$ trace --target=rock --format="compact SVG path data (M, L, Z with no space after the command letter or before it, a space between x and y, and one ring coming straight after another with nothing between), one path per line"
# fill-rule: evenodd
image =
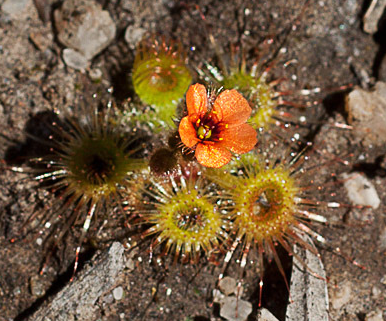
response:
M213 289L212 294L213 298L213 302L216 303L222 303L220 302L224 299L225 295L221 293L221 291L217 289Z
M45 287L41 277L35 275L30 278L30 287L31 293L33 296L40 297L44 295L45 293Z
M126 263L126 267L129 271L133 271L135 268L135 263L134 261L131 257L127 259Z
M365 32L372 34L376 33L378 30L378 24L386 7L386 0L372 0L372 1L363 18L363 28Z
M353 204L359 205L370 206L374 209L378 208L380 204L380 200L373 184L363 175L359 173L353 173L349 174L345 173L342 176L344 180L344 186L347 192L348 197Z
M226 276L219 281L219 285L218 285L220 289L225 295L229 295L235 292L237 284L236 280L233 278Z
M247 301L239 299L234 296L230 297L225 297L221 302L220 312L220 316L230 321L243 321L247 320L248 316L252 311L252 304Z
M348 122L353 125L355 134L362 139L365 145L381 145L386 143L386 83L382 82L377 82L373 91L367 91L360 88L357 88L350 92L346 100L346 109L348 113Z
M377 286L373 286L372 289L372 297L375 299L381 298L380 297L382 293L382 290L378 287Z
M95 68L90 70L89 70L88 74L89 74L90 79L95 82L99 82L102 78L103 74L101 69L97 68Z
M54 12L55 24L58 31L58 39L62 44L79 52L88 60L92 59L96 55L108 46L115 37L116 29L115 25L108 11L103 10L99 4L93 0L66 0L61 7Z
M278 321L278 319L268 310L264 308L263 308L258 311L257 320L258 321Z
M370 224L375 221L375 214L372 208L352 208L350 212L349 211L349 215L347 218L348 220L352 220L353 222L357 222L361 221Z
M326 274L321 259L314 253L298 246L294 246L294 250L297 255L294 259L291 276L290 291L290 302L287 307L286 316L286 321L310 320L315 321L329 321L328 306L328 295L327 291ZM310 244L310 246L314 248L314 247L311 237L303 236L304 241ZM305 269L303 265L297 258L299 258L307 265L308 269ZM311 270L314 275L310 274Z
M87 58L80 53L75 50L68 48L67 48L63 50L63 59L67 66L77 70L83 70L87 68L88 66L88 62Z
M18 287L13 288L12 293L15 297L16 296L20 295L21 291L20 287L16 286Z
M144 29L140 27L136 27L132 25L127 27L125 33L124 38L127 43L131 49L135 49L139 41L142 39L146 32L146 29Z
M34 0L34 4L38 12L39 16L43 23L47 23L50 19L51 13L51 6L53 1L51 0Z
M335 310L339 310L346 304L351 300L352 288L352 284L348 281L346 281L342 284L334 291L333 292L331 296L331 301L332 305Z
M114 300L114 298L112 294L111 293L107 294L107 295L103 297L103 305L105 305L109 306L113 304Z
M72 320L83 321L93 320L96 312L98 308L96 304L97 300L114 286L122 272L124 267L124 260L123 256L124 248L119 242L114 242L108 250L99 257L94 264L84 268L74 281L69 283L50 300L50 302L46 301L34 314L29 316L28 320L39 321L44 321L48 319L59 321L68 321Z
M29 38L38 49L43 52L52 46L53 40L53 36L51 32L46 32L40 31L42 32L34 32L30 33Z
M24 10L27 4L30 0L5 0L1 7L2 11L6 14L13 15L17 15Z
M113 290L113 296L116 301L118 301L122 299L124 295L124 292L122 287L120 286L118 287Z
M366 315L365 320L366 321L383 321L383 315L381 310L376 310Z

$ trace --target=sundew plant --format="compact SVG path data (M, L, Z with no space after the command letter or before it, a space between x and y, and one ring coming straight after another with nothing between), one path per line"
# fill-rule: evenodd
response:
M167 36L147 35L137 45L128 78L134 92L129 104L119 106L109 103L98 107L88 106L72 113L65 109L55 110L59 121L46 124L54 134L42 139L51 153L32 158L22 166L5 166L37 183L37 188L51 193L53 198L51 208L36 212L25 222L25 229L43 235L48 258L73 230L77 230L78 240L73 249L74 273L75 278L82 248L92 231L102 230L114 213L122 217L127 234L143 255L165 262L166 266L191 264L197 266L214 264L213 284L225 277L231 264L238 269L238 289L240 289L246 269L258 270L259 308L262 303L263 287L267 261L274 261L288 289L289 285L278 247L296 258L295 245L320 256L315 245L305 240L305 236L325 246L327 242L317 230L316 225L327 225L328 221L319 210L338 208L342 205L334 200L325 201L326 195L320 195L323 186L315 182L316 166L309 166L310 158L322 156L301 135L307 131L297 131L299 127L288 111L297 104L286 101L283 97L297 91L280 91L280 77L272 76L270 61L262 60L258 54L250 65L245 52L239 46L231 45L227 55L203 61L200 67L190 65L189 54L194 54L179 41ZM27 238L24 229L11 242ZM306 115L300 117L303 126L308 127ZM305 110L301 107L296 109L297 116ZM308 89L299 94L319 92ZM298 258L299 262L307 269L307 263ZM47 258L44 269L51 263ZM308 271L314 277L320 277L315 273ZM210 45L219 46L213 40Z

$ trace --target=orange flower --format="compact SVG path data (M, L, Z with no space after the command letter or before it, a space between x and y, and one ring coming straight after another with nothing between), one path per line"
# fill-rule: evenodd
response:
M250 116L252 111L247 101L240 93L235 90L225 90L215 99L214 103L208 100L206 89L204 85L196 84L189 87L186 97L186 103L189 116L183 117L179 125L179 133L183 144L190 148L195 148L195 155L199 163L207 167L219 168L226 164L230 161L232 156L231 152L239 154L247 153L257 144L256 131L249 125L245 123Z

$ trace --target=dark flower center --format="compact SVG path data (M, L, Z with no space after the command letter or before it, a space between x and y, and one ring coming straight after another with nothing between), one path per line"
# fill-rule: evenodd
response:
M257 221L262 220L270 219L274 219L280 211L281 206L283 197L280 191L280 189L276 189L275 186L270 186L257 191L252 194L250 206L250 212Z
M222 140L221 135L228 125L222 123L218 121L217 116L212 113L207 113L199 118L194 124L196 129L197 136L200 140L205 141L212 141L217 142Z
M201 210L200 208L194 207L192 208L188 208L190 209L184 211L182 210L178 212L174 215L174 219L177 227L182 230L189 231L194 231L203 226L204 224L205 218L204 214Z
M109 155L101 155L95 154L90 156L90 158L85 165L85 171L88 179L90 183L95 185L102 184L106 183L111 176L114 172L114 159Z

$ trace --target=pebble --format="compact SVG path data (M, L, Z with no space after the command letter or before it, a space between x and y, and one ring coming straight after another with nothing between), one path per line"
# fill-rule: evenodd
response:
M212 294L213 298L213 302L215 303L219 303L224 299L225 295L221 293L221 291L217 289L213 289Z
M354 208L350 211L349 216L350 220L352 218L354 222L356 221L360 221L369 223L370 225L373 221L374 222L375 217L374 212L371 208L362 209L358 209ZM344 235L342 239L343 241L343 238L347 238L347 235Z
M5 0L1 7L2 11L6 14L12 15L16 15L23 11L29 1L30 0Z
M382 291L379 287L375 286L373 286L372 289L372 296L374 299L378 299L382 293Z
M377 192L374 186L363 174L357 173L349 173L351 174L344 173L342 176L344 180L344 186L346 190L348 197L353 204L359 205L370 206L374 209L378 208L380 204L380 200L378 196Z
M29 37L30 39L39 50L43 52L45 51L52 45L53 41L53 34L50 32L46 32L42 31L40 32L34 32L30 33Z
M98 68L94 68L94 69L89 70L88 74L89 74L90 79L95 82L97 82L101 80L102 78L102 74L103 76L102 70Z
M381 310L377 310L375 311L374 311L366 315L365 320L366 321L383 321L383 317L382 312Z
M63 59L67 66L73 68L73 69L82 71L88 67L88 62L87 58L77 51L70 48L67 48L63 50Z
M263 308L258 311L257 321L278 321L278 319L268 310L264 308Z
M51 14L51 9L53 2L52 0L33 0L34 2L35 7L38 12L39 18L43 21L41 22L46 23L50 20Z
M127 27L125 33L124 38L127 43L131 49L135 49L139 41L142 39L146 32L146 29L140 27L136 27L133 25Z
M386 0L372 0L363 18L363 28L366 33L375 34L378 30L378 24L386 7Z
M113 303L114 299L113 295L110 293L111 294L107 294L103 299L103 303L107 304L109 305Z
M55 24L58 34L58 39L62 44L79 52L88 60L90 60L108 46L115 37L116 27L108 11L102 9L101 5L93 0L66 0L61 7L54 12Z
M333 292L331 296L331 301L332 305L335 310L340 310L343 306L349 302L351 298L352 288L351 284L348 280L346 282L342 284L334 291Z
M118 301L122 299L124 294L123 288L120 286L118 287L113 290L113 296L116 301Z
M386 82L377 82L373 91L368 91L358 87L348 94L346 101L346 108L348 115L348 122L353 125L355 134L363 140L364 145L381 145L386 143Z
M228 276L226 276L220 280L218 285L220 289L225 295L229 295L235 292L237 284L236 280L235 279Z
M128 258L126 262L126 267L129 271L133 271L135 268L135 263L133 259L132 258Z
M20 287L15 287L12 292L13 292L13 295L17 296L18 295L22 292L21 291Z
M39 276L35 275L30 278L30 290L32 295L35 296L40 297L44 295L45 293L45 291L44 284Z
M225 297L221 302L220 312L220 316L224 318L229 321L245 321L252 312L252 304L249 302L244 300L238 299L234 296L230 297Z

